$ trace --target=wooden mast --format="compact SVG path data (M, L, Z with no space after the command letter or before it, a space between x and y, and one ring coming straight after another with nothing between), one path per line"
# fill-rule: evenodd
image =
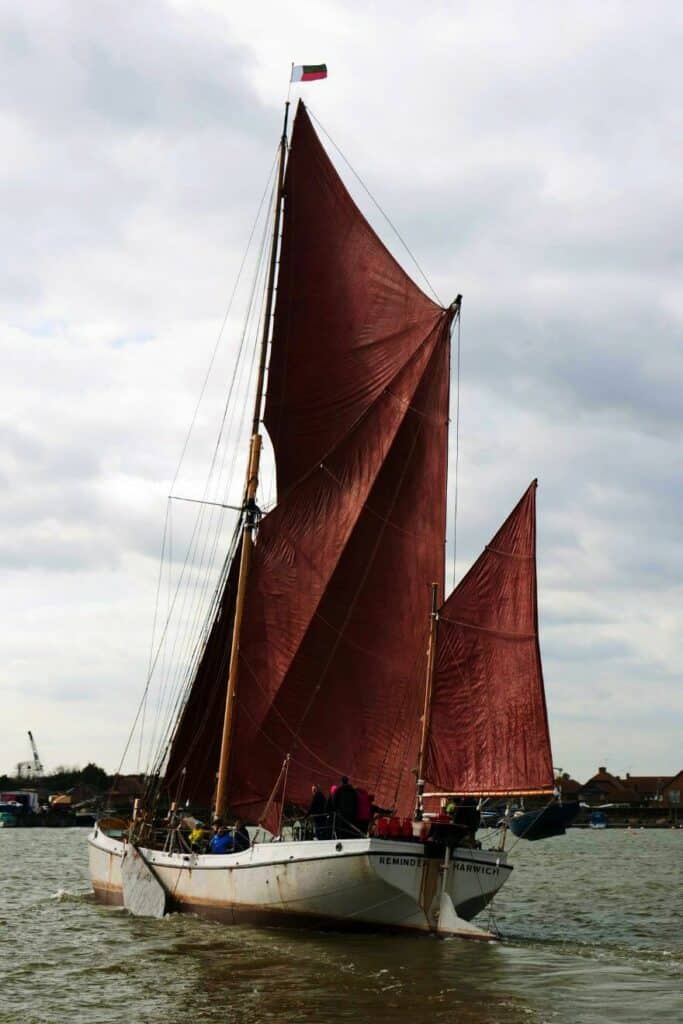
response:
M424 773L426 758L426 748L431 719L431 708L436 650L436 636L438 620L438 583L434 582L431 588L431 604L429 637L427 651L427 660L425 694L417 767L415 819L420 822L423 817ZM458 294L448 309L452 315L451 332L460 315L462 295ZM456 418L459 423L460 352L458 347L458 393ZM456 489L457 487L457 449L458 445L457 434L458 428L456 425ZM457 489L456 491L456 510L457 508ZM449 379L450 377L450 361L449 363Z
M432 583L431 596L430 629L427 650L427 661L425 695L417 770L417 791L415 817L418 821L422 820L423 814L424 772L426 757L426 745L430 722L436 647L436 635L438 619L438 583Z
M246 587L254 541L254 533L258 523L259 514L256 503L262 439L259 431L267 355L271 325L282 205L287 144L287 129L289 106L289 100L285 105L284 123L280 144L277 189L267 286L263 328L244 496L242 541L227 686L214 816L217 820L224 816L228 802L228 780L241 626L245 603Z

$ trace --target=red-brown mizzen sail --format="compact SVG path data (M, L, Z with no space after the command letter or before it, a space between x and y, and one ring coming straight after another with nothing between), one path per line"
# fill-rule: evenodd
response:
M420 291L386 249L356 207L315 134L302 103L295 121L286 177L280 265L265 414L275 453L279 503L261 522L249 574L241 636L229 778L229 806L251 820L258 820L289 753L286 800L306 805L312 781L328 787L343 773L375 794L377 802L409 812L413 799L420 694L431 581L443 582L446 490L448 391L451 311L441 309ZM214 777L188 772L187 796L208 802ZM215 687L225 686L225 676L216 678Z
M552 762L538 638L535 501L536 485L534 481L496 535L439 611L436 658L425 773L427 787L458 794L498 794L552 791L553 784Z

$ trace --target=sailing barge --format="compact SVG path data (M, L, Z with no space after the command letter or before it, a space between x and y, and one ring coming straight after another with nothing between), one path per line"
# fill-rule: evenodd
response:
M451 332L460 312L460 298L444 309L425 295L397 263L356 207L319 140L303 103L299 104L290 142L283 128L258 379L242 512L193 678L160 770L126 840L97 827L88 839L93 890L100 901L158 913L170 908L226 921L298 922L337 927L382 927L490 938L490 933L471 924L512 873L504 849L483 850L457 830L429 825L429 809L445 795L474 799L553 792L553 774L539 649L536 594L534 481L468 574L444 602ZM357 833L296 840L282 830L284 807L306 807L313 782L328 790L344 773L398 817L414 821L414 836L382 837ZM214 856L152 842L155 801L179 795L194 807L212 807L218 820L241 819L260 828L255 842L243 852ZM263 517L257 505L262 422L273 445L277 476L278 504ZM137 897L145 885L159 897L147 903Z

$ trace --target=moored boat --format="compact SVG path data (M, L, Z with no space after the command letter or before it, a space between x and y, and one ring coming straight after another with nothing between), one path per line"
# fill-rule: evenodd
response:
M514 814L510 819L509 826L514 835L531 841L563 835L581 810L578 800L564 803L553 801L540 808Z

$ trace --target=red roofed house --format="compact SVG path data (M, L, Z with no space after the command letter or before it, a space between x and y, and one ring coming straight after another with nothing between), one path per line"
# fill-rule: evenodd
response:
M683 769L666 782L662 789L663 805L675 811L682 806L683 782Z

